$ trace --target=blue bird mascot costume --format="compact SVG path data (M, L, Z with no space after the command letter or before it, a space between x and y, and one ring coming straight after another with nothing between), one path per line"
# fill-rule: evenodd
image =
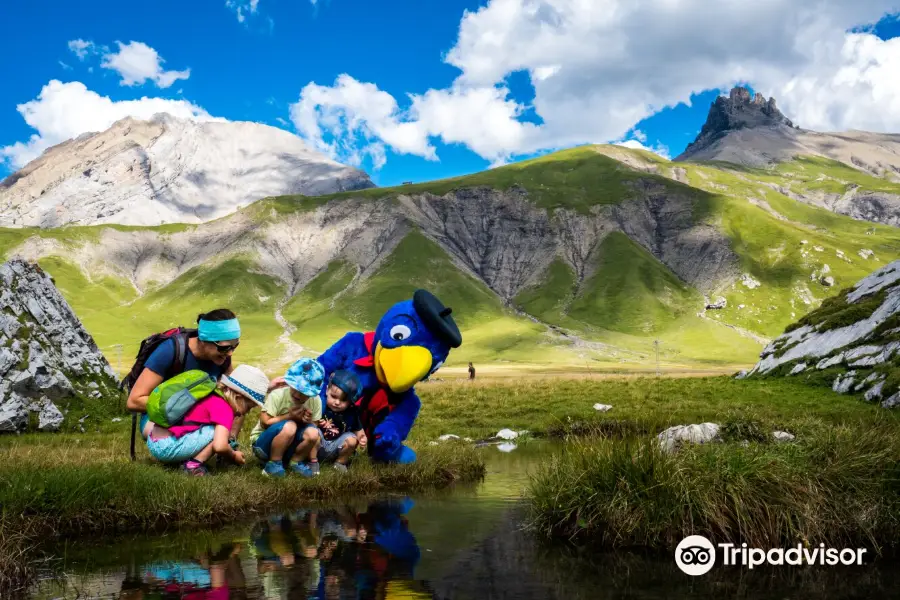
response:
M451 348L458 348L462 343L462 336L451 315L452 311L426 290L418 289L412 299L397 303L384 314L374 332L348 332L317 359L325 370L323 394L332 373L341 369L351 370L359 376L362 386L361 395L356 403L367 438L369 456L373 461L404 464L416 461L416 452L403 444L416 420L421 404L413 386L437 371L447 358Z

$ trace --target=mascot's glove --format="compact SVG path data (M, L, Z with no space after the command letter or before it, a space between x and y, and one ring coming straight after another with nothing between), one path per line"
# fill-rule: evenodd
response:
M401 444L400 438L395 431L387 431L380 433L376 431L375 447L378 451L387 453L388 454L393 454L399 451Z

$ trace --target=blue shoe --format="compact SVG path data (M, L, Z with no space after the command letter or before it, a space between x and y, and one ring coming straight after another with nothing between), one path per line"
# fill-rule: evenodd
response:
M262 472L263 475L274 477L285 477L286 473L284 467L280 462L268 461L265 466Z
M294 472L304 477L313 477L315 474L308 464L304 463L296 462L291 465Z

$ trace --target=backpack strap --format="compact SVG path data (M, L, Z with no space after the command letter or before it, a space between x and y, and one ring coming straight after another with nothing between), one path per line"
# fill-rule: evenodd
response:
M174 357L170 373L173 376L184 372L189 335L183 332L174 336L175 350Z

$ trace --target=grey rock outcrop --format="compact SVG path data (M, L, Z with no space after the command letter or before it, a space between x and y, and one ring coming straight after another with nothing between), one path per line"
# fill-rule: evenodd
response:
M845 309L865 303L867 310L858 312L858 320L845 324L839 321L833 323L827 318L835 309L835 305L825 306L807 316L807 324L794 328L776 339L763 350L760 360L749 373L748 377L777 373L793 376L802 376L806 372L831 370L835 372L832 387L833 391L844 394L861 393L868 402L890 396L881 405L889 408L900 404L900 396L897 389L887 389L888 373L900 367L900 342L897 338L898 328L883 325L900 317L900 261L894 261L865 278L843 293L836 305L839 310L845 304Z
M157 225L167 223L200 223L225 216L263 197L293 194L317 195L375 187L365 172L338 163L309 148L298 136L277 128L250 122L196 122L159 113L149 120L122 119L103 132L86 134L51 148L0 183L0 227L57 227L69 224L87 225L109 223L136 225Z
M69 306L55 287L50 276L37 267L20 259L0 265L0 432L16 432L24 430L30 421L29 413L37 414L37 426L40 431L57 430L65 418L55 403L78 396L87 397L91 391L112 395L116 393L116 377L110 366Z

